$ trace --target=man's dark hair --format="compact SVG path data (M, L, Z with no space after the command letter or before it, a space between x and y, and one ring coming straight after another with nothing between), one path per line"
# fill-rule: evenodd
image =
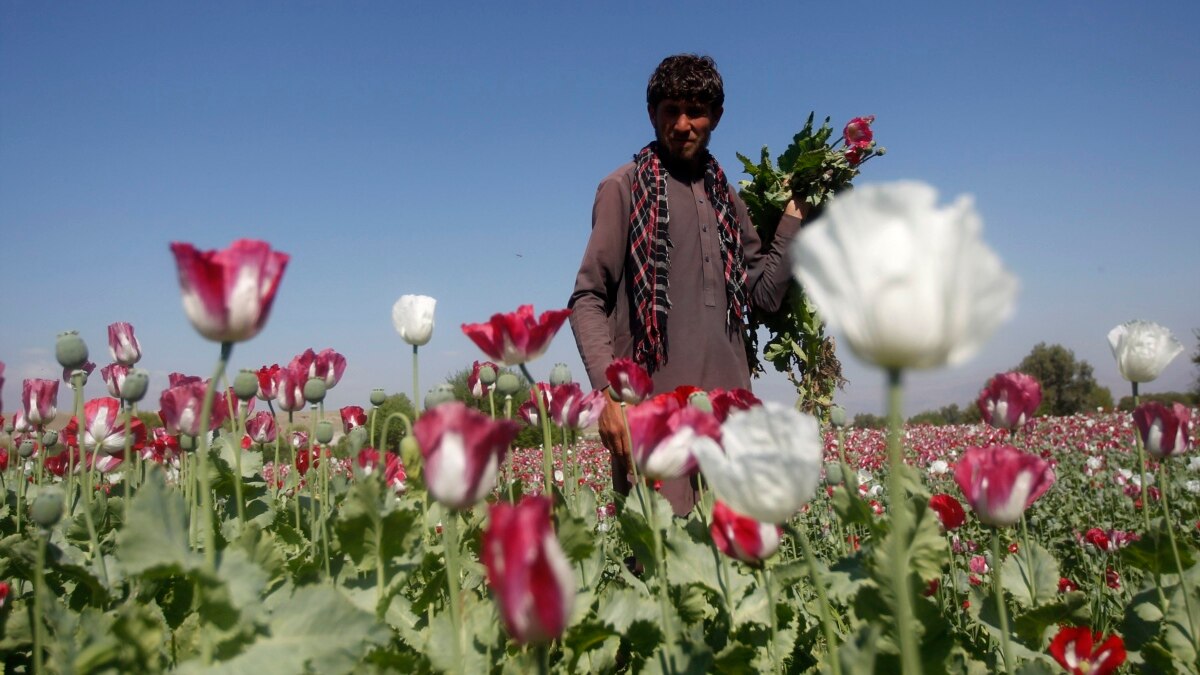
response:
M692 54L680 54L667 57L661 62L652 75L647 86L647 102L651 108L656 108L661 101L669 99L678 99L706 104L714 109L723 107L724 96L722 79L716 68L715 62L711 57Z

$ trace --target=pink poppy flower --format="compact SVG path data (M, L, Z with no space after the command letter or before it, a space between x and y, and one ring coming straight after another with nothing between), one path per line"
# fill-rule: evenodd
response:
M981 391L977 400L977 404L985 422L995 427L1005 429L1021 429L1031 419L1042 399L1041 387L1036 378L1020 372L996 373Z
M605 374L612 393L612 397L618 401L631 405L639 404L653 393L653 383L651 377L643 367L628 358L621 358L613 361L606 369Z
M108 339L110 355L115 362L127 367L134 365L141 357L141 351L140 344L135 336L132 325L126 322L116 322L108 326Z
M224 250L200 251L188 243L174 242L170 246L176 260L184 310L195 329L205 338L222 343L245 341L257 335L265 324L289 258L287 254L275 251L266 242L243 239L234 242Z
M696 446L707 445L720 452L721 427L713 415L693 407L681 404L675 395L667 393L639 404L628 411L628 422L631 441L631 454L643 475L653 479L664 480L690 475L698 470L698 463L694 453Z
M1133 413L1133 418L1147 452L1159 459L1184 453L1189 450L1191 443L1191 413L1187 406L1176 402L1169 407L1155 401L1148 401L1138 406Z
M551 519L551 502L547 497L526 496L517 505L501 502L491 506L488 525L483 535L481 557L507 631L516 642L523 644L548 642L560 636L565 629L572 612L576 591L574 577L569 563L555 535Z
M343 426L344 433L349 433L352 429L366 425L368 419L364 409L360 406L345 406L339 410Z
M413 424L413 435L420 449L425 464L424 475L430 495L439 502L455 511L470 508L494 488L499 466L511 442L519 430L517 423L507 420L493 420L487 415L469 408L459 401L450 401L428 410Z
M262 444L275 443L278 431L276 422L273 415L266 411L260 411L254 416L246 421L246 430L249 436L255 443Z
M844 128L843 135L846 145L850 147L861 148L865 148L869 146L873 140L873 132L870 125L874 122L876 116L870 115L868 116L856 117L849 121Z
M713 520L709 530L715 546L725 555L747 563L759 563L773 555L777 551L781 541L782 528L776 524L764 523L737 513L721 501L716 501L712 514Z
M996 526L1009 526L1016 523L1026 508L1046 492L1055 481L1054 471L1047 462L1035 455L1027 454L1009 445L995 445L987 447L969 447L955 466L954 478L973 510L983 523Z
M22 385L22 412L26 421L35 426L41 426L52 421L58 412L56 408L59 382L55 380L43 379L25 379Z
M1115 671L1126 659L1126 652L1122 638L1116 635L1107 637L1086 627L1062 627L1052 640L1048 648L1049 652L1062 667L1074 675L1107 675Z
M550 310L535 319L532 305L522 305L514 312L503 314L495 313L487 323L463 324L462 330L489 358L502 365L519 365L535 359L545 352L554 336L571 313L571 309Z

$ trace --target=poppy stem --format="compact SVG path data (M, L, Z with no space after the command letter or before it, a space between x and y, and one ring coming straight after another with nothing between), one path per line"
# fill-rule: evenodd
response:
M454 629L454 641L455 659L460 671L465 664L464 659L460 598L460 579L459 574L458 547L460 543L458 533L458 512L449 511L445 520L443 531L443 541L451 618Z
M1010 643L1008 615L999 574L997 568L1000 563L1000 553L1001 549L999 529L994 527L992 535L992 552L993 556L992 565L993 587L1000 624L1002 654L1006 673L1013 673L1013 661Z
M889 480L888 491L891 502L892 529L888 540L892 548L890 576L895 600L895 618L901 656L902 672L906 675L920 674L922 670L919 655L909 578L909 553L907 540L911 529L911 511L903 474L905 467L902 440L902 396L901 369L891 368L887 370L888 388L888 432Z
M1169 457L1164 457L1160 463L1161 497L1163 508L1165 526L1177 571L1191 636L1198 652L1200 652L1200 639L1194 622L1190 597L1191 595L1179 553L1168 503L1168 493L1170 489L1170 482L1168 469Z
M806 525L802 523L794 528L790 528L796 535L800 541L812 583L818 597L821 621L829 651L829 660L833 675L841 675L841 665L838 650L838 636L833 624L832 611L824 584L820 578L816 558L812 550L806 530Z

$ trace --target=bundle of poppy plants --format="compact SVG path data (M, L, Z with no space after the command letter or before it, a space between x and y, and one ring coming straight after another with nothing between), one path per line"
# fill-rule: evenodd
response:
M605 391L585 392L557 367L540 383L530 370L570 313L523 308L462 329L487 358L473 366L467 389L480 401L494 397L502 376L523 377L531 401L519 412L435 399L415 418L393 414L406 431L398 447L386 447L379 398L340 410L341 430L320 418L326 390L337 385L348 364L335 350L308 350L284 365L226 374L233 347L262 329L289 258L262 242L240 241L218 252L174 244L185 312L200 334L220 345L211 377L176 375L157 400L161 426L144 422L147 379L138 342L128 323L109 327L110 365L101 370L108 396L87 399L88 348L78 334L64 333L55 346L64 378L26 381L0 457L5 503L0 515L0 649L7 669L40 672L203 670L294 672L502 672L508 669L572 672L713 671L945 672L954 670L1107 673L1128 664L1150 670L1186 672L1196 660L1198 518L1200 462L1184 462L1196 439L1190 409L1143 403L1132 414L1036 418L1042 392L1036 380L1020 373L997 373L979 394L983 425L901 431L867 432L833 426L745 391L682 389L655 395L649 375L630 360L613 361ZM634 475L629 496L611 492L604 448L583 436L609 404L622 408ZM700 503L684 518L654 489L658 481L700 475ZM408 300L421 316L393 315L403 340L425 345L433 331L431 306ZM544 430L542 448L511 448L521 420ZM298 425L289 416L306 408L318 413ZM563 444L550 444L550 427L563 428ZM64 382L73 392L69 409L58 391ZM61 404L68 423L51 432Z

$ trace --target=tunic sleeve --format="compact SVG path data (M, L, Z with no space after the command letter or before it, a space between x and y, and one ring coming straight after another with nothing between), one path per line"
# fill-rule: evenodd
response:
M592 228L568 306L572 309L570 322L582 360L593 388L598 389L607 386L605 371L614 358L613 336L610 319L617 305L628 246L630 188L617 172L605 179L598 187L592 214Z

